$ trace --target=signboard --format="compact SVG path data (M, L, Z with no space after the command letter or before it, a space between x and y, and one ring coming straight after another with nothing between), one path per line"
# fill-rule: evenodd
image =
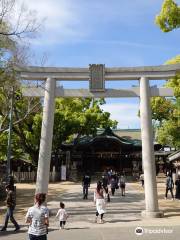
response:
M89 87L91 92L96 91L96 92L99 91L105 91L105 86L104 79L105 79L104 75L106 74L104 74L105 70L104 72L105 65L103 64L91 64L89 65L90 75L90 85Z
M66 165L62 165L61 168L61 180L66 180Z

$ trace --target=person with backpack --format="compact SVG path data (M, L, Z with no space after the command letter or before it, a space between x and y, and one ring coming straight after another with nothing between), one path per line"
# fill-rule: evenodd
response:
M82 181L83 191L83 199L87 199L88 197L88 188L90 187L91 179L89 175L90 174L85 174Z
M168 190L169 191L170 191L172 198L172 200L174 200L174 196L173 192L174 184L172 177L170 173L168 173L166 180L166 186L165 199L167 199Z

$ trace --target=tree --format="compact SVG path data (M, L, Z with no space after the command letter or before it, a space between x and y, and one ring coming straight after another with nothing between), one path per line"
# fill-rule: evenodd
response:
M22 49L21 38L33 36L39 26L37 23L33 13L22 8L18 16L17 21L13 21L14 25L9 19L13 13L16 2L15 0L0 0L0 65L0 155L0 159L5 159L6 153L7 137L7 133L9 121L8 117L9 113L9 104L12 94L12 85L14 88L14 94L15 100L14 104L13 119L12 153L13 157L18 158L28 154L30 160L37 164L39 151L39 144L41 131L42 113L42 108L41 99L37 98L26 98L21 96L21 91L17 73L14 70L14 65L18 64L25 65L26 63L26 58ZM94 135L99 127L113 127L117 125L117 122L110 120L110 114L101 110L100 106L106 102L102 99L98 100L86 99L72 99L57 99L56 103L53 140L53 150L58 151L63 140L64 141L70 141L73 137L73 135L90 134ZM16 95L20 96L16 101Z
M159 128L157 133L158 135L157 139L160 144L164 145L168 145L174 147L178 149L180 148L180 133L179 135L180 129L180 125L178 126L176 121L173 121L171 118L170 120L164 121L161 127Z
M180 148L180 138L179 134L180 130L180 74L177 74L175 77L167 81L165 85L173 88L175 97L170 100L166 99L159 98L159 99L152 100L152 107L153 117L155 120L159 120L159 124L156 129L157 137L157 141L162 144L168 144L175 147ZM167 32L171 31L180 27L180 6L172 0L164 0L160 14L156 17L155 22L160 28L163 32ZM178 55L170 60L165 63L170 64L180 63L180 55ZM167 107L167 109L164 108ZM159 102L159 107L158 105Z
M35 36L35 34L39 28L40 24L38 23L35 11L30 11L22 5L18 13L16 9L17 0L0 0L0 146L0 160L1 158L5 159L7 144L7 133L9 122L9 111L10 101L12 94L12 88L13 86L16 95L20 90L20 84L17 73L14 69L14 66L19 64L24 65L26 64L27 60L25 51L27 42L27 38ZM13 147L13 155L16 156L21 155L24 151L26 144L23 134L21 134L22 130L20 126L25 119L24 125L30 122L33 117L32 114L37 105L41 107L39 99L38 100L26 99L23 98L23 101L15 102L13 120L14 118L13 127L12 143ZM21 103L21 106L17 106ZM26 39L25 41L20 41ZM25 108L26 105L29 106Z
M171 100L167 99L164 97L154 97L152 98L151 99L152 116L152 118L155 120L159 121L160 123L161 124L163 120L168 120L170 117L173 111L173 104Z
M172 31L172 30L180 27L180 6L179 6L174 2L176 1L170 0L164 0L163 5L162 3L162 8L159 15L157 15L155 21L156 23L160 28L163 32L167 32Z
M178 148L180 147L180 133L179 135L180 129L180 76L178 73L176 76L170 79L166 82L165 86L170 87L172 87L174 91L174 97L169 99L165 98L159 97L152 98L151 102L152 112L152 117L153 119L158 121L160 123L158 124L157 125L156 132L157 138L156 140L160 143L164 145L169 145ZM180 55L179 55L174 58L166 62L166 64L173 64L180 63Z
M168 87L172 87L174 91L174 95L177 100L180 96L180 74L177 74L176 76L170 79L166 82L166 86ZM180 55L178 55L173 58L167 61L166 64L175 64L180 63Z
M1 39L5 40L13 38L14 39L18 39L26 37L32 37L32 33L33 34L37 33L38 28L39 30L40 25L37 19L37 14L35 10L29 10L23 3L21 6L18 12L16 12L17 2L16 0L0 0L0 33ZM14 21L10 21L10 17L11 18L13 17Z
M56 100L55 120L54 123L53 146L53 150L56 151L60 148L61 143L64 141L71 141L74 135L82 136L83 135L96 135L98 128L115 127L117 126L117 121L112 121L110 118L110 113L104 111L99 107L106 102L102 99L96 100L89 98L85 99L81 98L60 98Z
M14 158L22 158L24 154L28 154L32 160L38 153L38 149L37 145L39 144L39 138L40 128L36 130L36 119L34 120L36 113L42 112L42 106L39 98L28 98L22 97L21 93L17 89L14 93L13 116L13 123L12 146L12 154ZM9 100L11 93L8 91L4 91L3 88L0 88L0 146L1 144L0 153L0 159L5 159L7 148L7 141L8 133L9 119L8 117L10 109L9 104Z
M16 86L17 75L14 70L14 65L19 65L17 64L25 65L27 57L25 51L27 47L28 43L28 38L33 38L40 28L41 24L37 18L36 11L28 10L23 3L17 12L17 6L18 0L0 0L0 87L4 84L5 81L10 81L10 84L14 83Z
M63 141L71 141L75 135L95 135L98 128L115 127L117 124L117 122L110 119L110 114L107 112L105 112L99 107L106 102L103 99L97 100L77 98L60 98L56 100L55 111L54 127L53 136L53 151L57 153ZM30 160L35 164L37 164L39 151L39 145L41 132L42 112L42 104L37 104L36 108L32 109L30 108L36 104L34 103L40 103L40 99L31 99L31 106L28 105L28 98L23 97L15 102L14 109L14 117L15 121L13 125L13 156L17 158L28 154ZM5 147L7 139L7 131L2 131L0 139L0 146L2 146L0 149L1 157L3 160L6 153L6 149ZM28 107L30 111L28 117L24 117L28 111ZM20 121L21 118L24 121Z

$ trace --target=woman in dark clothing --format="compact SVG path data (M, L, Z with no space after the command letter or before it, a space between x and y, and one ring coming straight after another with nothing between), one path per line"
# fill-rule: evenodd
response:
M117 185L117 184L114 174L111 178L110 183L112 196L114 196L116 187Z
M105 192L105 196L107 200L107 202L110 202L110 197L108 187L108 176L107 175L103 175L102 178L102 186Z
M15 232L19 230L20 228L19 224L16 221L13 215L16 204L16 197L15 190L15 186L9 184L9 185L6 186L7 198L6 197L7 212L6 212L4 225L0 231L6 231L8 225L9 217L11 221L14 224L15 228Z
M175 198L180 200L180 176L178 176L178 178L175 182L176 187L176 191Z

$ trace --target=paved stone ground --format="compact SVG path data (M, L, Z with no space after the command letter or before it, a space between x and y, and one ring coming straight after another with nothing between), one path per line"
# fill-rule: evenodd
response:
M120 194L120 190L117 191L114 197L111 197L111 202L107 204L107 212L104 218L106 223L102 224L94 223L95 215L95 206L93 202L93 192L96 184L92 184L89 193L89 200L82 200L82 189L81 185L67 182L62 183L50 185L48 202L48 206L51 210L49 238L47 239L56 240L54 239L83 240L107 239L110 240L121 239L125 240L130 238L135 239L174 239L180 239L180 214L180 201L164 200L164 183L158 183L158 193L160 209L165 211L165 217L161 219L141 219L141 212L144 208L144 192L139 183L127 183L126 197L122 197ZM2 240L26 239L27 233L27 226L24 225L24 214L32 201L32 194L34 190L34 186L31 185L25 186L32 190L23 189L25 187L18 185L17 188L21 189L19 193L20 202L18 201L16 217L21 224L22 227L20 232L15 234L13 233L13 229L11 225L6 233L0 233L0 236ZM69 214L69 216L65 230L59 230L58 222L54 217L59 206L59 201L63 201ZM145 233L141 236L137 236L135 233L135 228L139 226L143 227ZM0 223L2 223L3 217L1 214ZM4 212L4 207L1 207L2 213Z
M126 197L120 196L120 189L116 192L115 196L111 197L111 202L107 204L107 212L104 218L106 222L106 226L108 226L117 223L126 223L131 221L135 222L140 220L140 214L143 209L144 202L143 197L143 192L137 195L137 191L132 185L128 184L127 186ZM81 194L82 189L80 185L75 185L65 193L61 196L60 200L65 202L67 210L70 216L68 222L69 227L77 227L77 226L94 228L100 225L94 224L95 214L95 206L93 202L93 195L95 184L93 184L89 191L89 195L88 200L83 200L82 197L82 192ZM48 205L53 215L56 213L59 202L49 201ZM135 202L132 204L133 200Z

